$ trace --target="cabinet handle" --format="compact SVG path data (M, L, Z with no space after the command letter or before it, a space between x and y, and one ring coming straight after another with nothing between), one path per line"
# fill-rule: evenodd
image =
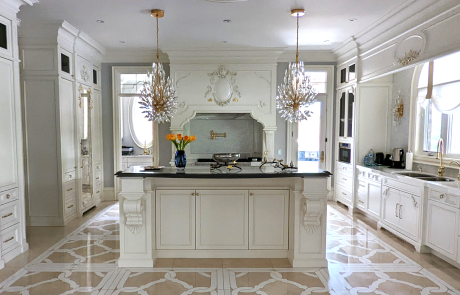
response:
M97 191L96 194L100 193L100 191Z
M7 199L10 199L11 197L10 193L9 195L8 193L6 196Z
M13 237L12 237L4 241L3 242L3 243L7 243L13 240L15 238Z
M100 179L98 178L100 177L96 177L96 180Z
M359 203L364 204L364 202L360 200L359 201L358 199Z
M71 205L67 207L69 209L73 207L75 205Z
M395 216L398 217L398 208L397 208L399 204L398 202L395 207Z
M253 196L253 193L250 193L250 196Z
M9 213L9 214L2 216L2 218L6 218L13 215L13 213Z
M346 196L346 193L342 192L342 194Z
M402 219L401 215L401 211L402 205L400 205L399 210L399 219Z
M444 194L442 194L438 197L441 199L445 198L444 197Z
M366 186L361 184L359 186L364 188Z
M196 196L200 196L200 194L198 193L196 193Z
M345 178L341 178L345 181L347 181L347 179Z
M69 191L73 190L73 188L72 188L68 189L66 190Z
M190 194L193 196L195 196L195 193Z
M383 195L386 196L387 196L388 193L390 188L387 188L387 189L383 191Z

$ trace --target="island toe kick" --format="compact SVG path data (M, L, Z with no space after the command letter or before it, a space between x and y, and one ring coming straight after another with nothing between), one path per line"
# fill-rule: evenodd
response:
M152 174L141 177L137 174L119 173L122 189L119 194L120 208L120 257L118 261L118 267L152 267L157 258L288 258L293 267L327 267L326 252L326 223L327 179L330 174L326 172L322 174L292 174L280 177L204 178L201 174L199 178L148 177Z

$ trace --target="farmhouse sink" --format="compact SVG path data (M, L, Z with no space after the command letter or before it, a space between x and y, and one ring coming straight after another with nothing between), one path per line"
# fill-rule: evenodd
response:
M415 178L424 177L435 177L434 175L430 174L421 173L417 172L399 172L394 174L399 175L406 176Z
M414 177L421 180L430 181L437 181L435 182L439 181L446 182L452 182L456 180L444 177L436 177L430 176L432 177Z

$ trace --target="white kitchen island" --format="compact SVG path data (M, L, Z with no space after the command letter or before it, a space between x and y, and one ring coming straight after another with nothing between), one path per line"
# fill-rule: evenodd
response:
M209 168L199 167L188 167L181 173L174 168L167 168L157 172L144 172L142 166L135 166L117 174L122 184L122 189L119 195L120 207L120 255L118 267L152 267L157 258L288 258L294 267L326 267L326 223L327 179L331 174L322 170L270 172L261 171L258 167L244 167L242 171L228 170L223 168L218 171L211 172Z

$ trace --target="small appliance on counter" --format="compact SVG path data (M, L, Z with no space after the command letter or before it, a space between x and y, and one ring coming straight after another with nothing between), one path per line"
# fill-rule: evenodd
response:
M351 153L352 155L351 144L349 143L344 143L340 142L339 145L339 150L338 161L341 162L349 164L351 163Z
M392 152L392 168L396 168L401 169L405 168L404 157L405 154L404 149L400 148L394 148Z
M378 165L384 165L384 153L380 152L377 152L375 155L375 164Z
M122 155L133 155L134 153L134 148L129 146L122 146Z
M391 154L386 154L385 158L383 162L383 165L386 166L392 166L392 163Z

